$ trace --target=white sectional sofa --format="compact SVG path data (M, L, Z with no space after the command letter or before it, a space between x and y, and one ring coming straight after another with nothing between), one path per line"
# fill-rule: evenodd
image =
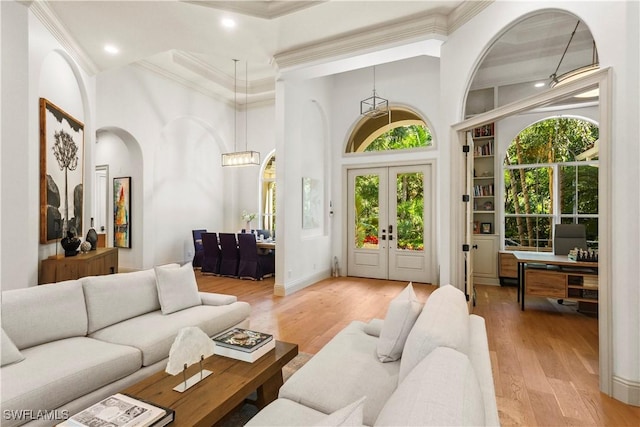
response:
M179 330L187 326L197 326L211 337L234 326L249 327L250 305L237 301L235 296L198 292L192 267L172 265L138 272L84 278L76 280L2 292L2 367L0 371L2 426L33 425L54 425L55 421L31 418L71 415L107 396L117 392L166 367L169 350Z
M390 426L499 425L498 415L484 318L468 313L467 302L462 292L450 285L439 288L430 295L423 308L411 302L415 315L394 316L390 307L385 320L375 319L368 323L354 321L339 333L287 381L280 389L279 398L264 408L250 420L247 426L328 426L347 425ZM399 333L392 345L397 347L399 360L383 362L394 358L381 353L381 336L390 337L386 322L394 322L401 326L396 328Z

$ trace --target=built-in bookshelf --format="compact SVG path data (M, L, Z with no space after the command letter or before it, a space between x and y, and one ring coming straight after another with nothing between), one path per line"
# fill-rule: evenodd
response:
M472 130L473 148L473 173L472 206L474 226L474 248L478 248L474 253L474 280L478 283L497 283L498 278L497 265L498 240L497 235L496 224L495 155L495 128L494 123L489 123Z

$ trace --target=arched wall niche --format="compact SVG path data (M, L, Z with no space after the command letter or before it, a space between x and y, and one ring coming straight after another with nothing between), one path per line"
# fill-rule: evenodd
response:
M83 123L83 195L82 230L78 230L78 235L84 236L90 225L93 175L92 168L93 151L91 146L92 124L91 117L92 117L87 87L83 74L75 62L63 49L51 49L42 59L40 63L38 83L38 96L44 98L53 103L78 120ZM57 243L39 246L39 258L43 258L56 253Z
M153 265L176 261L191 262L194 252L191 229L203 229L218 231L224 229L224 213L227 190L224 184L224 173L221 164L221 154L226 151L222 138L216 129L198 117L190 116L180 116L171 120L161 129L159 142L154 148L153 158L152 183L150 194L145 194L145 206L153 206L146 216L145 226L154 232L146 234L145 245L152 253L144 258L152 260Z
M141 270L145 245L142 244L144 235L145 217L144 166L142 149L137 139L127 130L117 127L104 126L96 131L95 157L95 165L108 165L108 183L107 200L108 212L113 212L114 195L113 190L113 178L122 177L131 177L131 210L130 214L131 228L131 248L119 248L119 271ZM107 223L107 246L113 246L113 215L109 215Z

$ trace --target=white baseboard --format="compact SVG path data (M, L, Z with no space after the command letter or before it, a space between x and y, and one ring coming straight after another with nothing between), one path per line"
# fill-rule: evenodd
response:
M330 270L326 269L327 270L322 270L312 275L287 283L286 286L276 283L274 287L274 295L279 296L287 296L292 294L331 276Z
M624 403L635 406L640 406L640 382L627 380L616 376L613 376L613 392L612 396L616 399Z

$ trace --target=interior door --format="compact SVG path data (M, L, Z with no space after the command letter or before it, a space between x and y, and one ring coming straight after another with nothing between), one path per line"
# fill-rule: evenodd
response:
M348 275L384 279L433 283L433 245L431 209L432 204L431 165L404 166L356 169L348 172L349 186L348 240L349 244L348 263Z
M471 132L469 130L466 134L466 150L464 150L465 191L464 195L467 195L467 199L464 222L465 226L465 244L466 248L464 253L465 265L465 293L469 298L470 304L475 304L475 299L473 277L474 273L473 262L474 253L477 247L473 239L473 220L474 222L471 199L473 188L473 173L474 161L472 153L474 152L473 145L474 144Z

